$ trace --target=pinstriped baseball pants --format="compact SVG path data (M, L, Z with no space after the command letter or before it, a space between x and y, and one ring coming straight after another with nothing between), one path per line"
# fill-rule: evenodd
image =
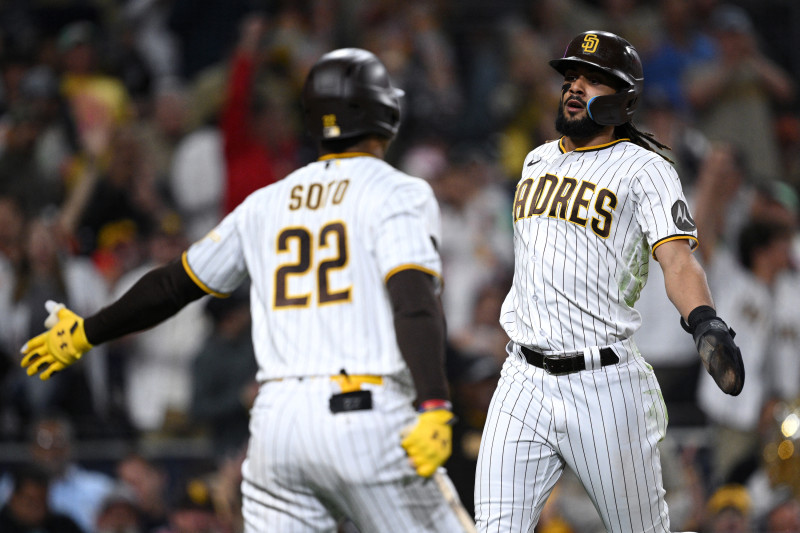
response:
M373 392L373 409L332 414L328 407L330 395L341 391L337 385L327 377L318 378L288 379L263 385L251 414L251 436L247 457L243 466L243 512L246 533L302 533L335 532L338 519L344 516L351 518L362 533L455 533L465 530L453 508L461 502L448 502L445 493L456 494L452 484L441 469L437 479L421 479L410 465L400 443L402 430L416 422L416 414L412 407L413 390L391 379L384 379L384 385L363 385Z
M632 346L630 355L622 354L620 364L555 377L528 364L509 342L509 356L504 364L498 386L493 397L483 434L476 475L475 502L477 528L482 533L532 533L545 503L565 466L575 472L592 500L607 530L614 533L670 532L657 443L664 437L667 423L666 410L657 381L652 370Z

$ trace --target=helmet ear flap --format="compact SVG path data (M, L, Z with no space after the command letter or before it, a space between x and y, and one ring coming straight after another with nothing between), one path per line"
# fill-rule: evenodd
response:
M590 118L599 125L621 125L631 120L635 112L638 96L634 87L627 87L614 94L593 97L587 104L587 110Z

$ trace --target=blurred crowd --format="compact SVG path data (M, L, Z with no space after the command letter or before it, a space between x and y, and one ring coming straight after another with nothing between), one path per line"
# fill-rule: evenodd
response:
M252 192L315 158L315 148L302 130L299 92L308 69L324 51L346 46L366 47L381 58L404 95L402 128L387 157L392 164L431 183L442 208L443 301L448 322L448 375L458 420L449 472L470 511L475 462L485 414L505 353L506 337L497 320L513 269L511 203L523 156L533 147L558 136L552 125L562 80L547 64L575 34L592 28L613 31L633 42L643 59L646 85L634 123L668 145L694 213L701 245L697 253L708 274L719 312L734 329L748 370L745 391L737 398L723 396L709 379L663 290L660 268L651 261L650 279L637 305L644 323L634 339L659 377L672 428L662 450L673 527L707 532L800 531L800 316L794 303L800 299L798 219L800 180L800 6L789 0L459 0L4 0L0 7L0 445L24 446L26 461L0 460L0 530L99 533L239 532L238 473L246 444L248 411L257 391L246 286L227 300L200 299L157 328L94 349L85 360L46 382L30 379L19 367L19 347L43 329L46 299L59 300L80 314L90 314L124 292L151 267L171 261ZM536 532L587 532L600 527L582 490L568 475L560 483ZM179 466L143 452L143 443L172 438L201 440L209 444L208 458ZM110 464L75 459L82 442L124 442L126 451Z

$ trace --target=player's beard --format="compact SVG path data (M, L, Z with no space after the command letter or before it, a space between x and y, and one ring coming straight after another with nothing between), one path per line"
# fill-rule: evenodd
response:
M558 132L567 137L577 139L586 139L597 135L603 130L604 126L596 123L587 115L579 119L568 119L564 113L564 104L562 103L558 108L555 124L555 128Z

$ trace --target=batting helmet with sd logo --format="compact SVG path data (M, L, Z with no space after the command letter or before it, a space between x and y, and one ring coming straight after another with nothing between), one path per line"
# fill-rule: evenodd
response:
M620 125L630 121L638 105L638 100L643 88L643 70L641 61L637 51L627 40L615 34L604 31L587 31L576 36L568 45L562 58L553 60L548 63L562 75L571 67L582 64L597 68L613 76L622 82L625 86L615 94L595 97L589 101L587 107L590 118L601 125Z
M367 134L376 134L391 138L397 133L400 121L400 98L404 92L392 86L386 68L375 55L366 50L355 48L343 48L324 54L314 65L307 76L302 95L305 126L315 140L347 139Z

